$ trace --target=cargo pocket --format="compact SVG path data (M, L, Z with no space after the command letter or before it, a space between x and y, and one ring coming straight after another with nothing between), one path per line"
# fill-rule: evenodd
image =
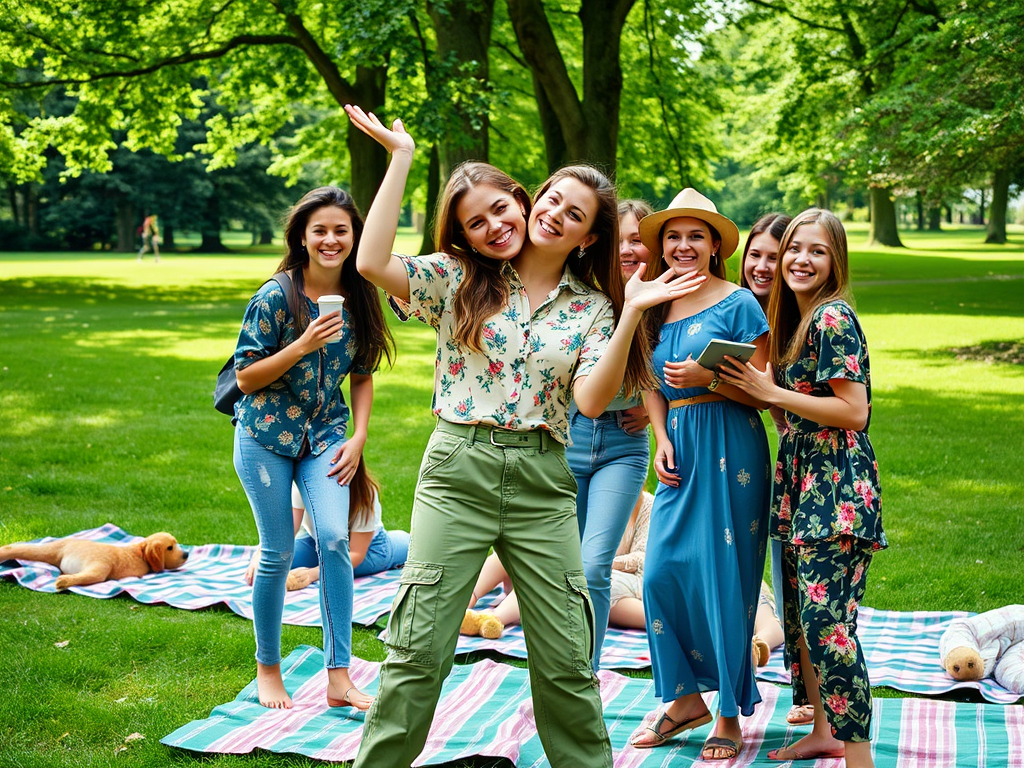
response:
M468 444L466 438L442 432L435 431L432 435L426 448L420 470L421 478L433 472L452 461L457 454Z
M568 625L570 633L571 661L574 670L579 671L591 672L595 637L595 617L587 586L586 578L583 571L569 571L565 573L568 617Z
M444 568L440 565L406 562L401 572L400 585L387 626L386 644L397 655L413 661L431 664L433 634L440 586Z

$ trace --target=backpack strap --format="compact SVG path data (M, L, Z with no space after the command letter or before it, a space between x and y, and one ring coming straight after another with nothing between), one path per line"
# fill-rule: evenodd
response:
M293 317L297 317L296 307L293 304L293 300L292 296L293 290L293 282L290 276L287 272L283 271L273 275L271 279L277 282L282 289L286 299L288 310Z

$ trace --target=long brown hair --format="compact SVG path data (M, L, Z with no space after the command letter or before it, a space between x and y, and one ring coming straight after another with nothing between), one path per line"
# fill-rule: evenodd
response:
M487 185L508 193L525 212L524 219L529 217L531 205L527 192L520 184L494 166L480 162L464 162L454 169L438 202L435 220L435 246L438 251L449 254L459 261L463 269L464 277L453 299L452 309L455 322L451 337L459 345L476 352L483 353L482 330L484 323L505 305L509 297L509 284L500 272L505 262L489 258L473 251L466 238L456 213L457 206L465 194L474 187Z
M308 222L314 211L326 207L336 207L350 214L353 233L353 249L343 264L341 276L343 290L347 295L348 311L353 319L357 353L354 366L368 370L375 370L385 355L390 365L394 357L394 341L384 319L377 288L360 274L356 267L356 257L363 228L363 220L350 194L338 187L323 186L306 193L287 215L285 223L285 237L286 253L276 272L288 272L292 282L292 293L290 305L295 308L296 335L301 335L309 324L310 317L305 297L303 270L309 263L309 255L303 241Z
M555 182L565 178L575 178L594 192L598 205L598 210L589 233L596 236L596 240L581 253L575 248L570 254L567 262L572 273L584 284L607 295L611 301L616 322L620 319L624 303L624 283L618 257L619 238L618 233L619 214L615 186L600 170L588 165L575 165L564 167L554 172L534 196L534 200L540 199ZM640 324L629 350L623 385L627 397L637 396L642 390L658 387L651 368L651 348Z
M831 211L812 207L802 212L791 221L780 240L779 254L782 259L789 248L799 227L808 224L820 224L826 232L831 248L831 267L829 277L816 293L808 310L802 316L794 293L781 274L773 283L768 306L768 318L771 329L769 349L771 363L778 370L795 362L807 337L813 317L817 309L824 304L840 299L852 304L849 288L849 271L846 233L840 221Z
M372 520L374 509L374 499L379 495L380 485L366 467L365 457L361 456L355 472L349 483L350 495L349 521L350 531L354 524L364 526Z
M746 279L744 264L753 239L760 234L766 233L780 244L785 231L792 220L789 215L774 212L763 215L751 228L744 246L740 263L740 287L750 289Z

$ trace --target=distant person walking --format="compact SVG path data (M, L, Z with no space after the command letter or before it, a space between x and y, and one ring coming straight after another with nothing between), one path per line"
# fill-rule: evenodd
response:
M154 214L145 217L141 228L142 244L138 254L138 261L141 262L144 254L151 250L154 254L156 263L160 262L159 246L162 242L159 230L158 216Z

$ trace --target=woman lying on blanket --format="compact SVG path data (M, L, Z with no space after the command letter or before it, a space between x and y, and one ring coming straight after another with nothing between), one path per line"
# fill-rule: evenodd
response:
M352 524L349 536L349 549L354 578L367 576L400 567L404 564L408 551L409 533L402 530L387 531L382 524L382 513L377 484L371 478L370 482L373 489L371 509L372 517L361 515L359 521ZM316 548L314 527L306 510L298 487L292 484L292 510L293 524L296 535L292 565L287 581L287 591L301 589L319 580L320 571ZM252 585L261 550L256 548L245 574L246 583ZM361 461L357 474L365 471Z
M644 491L635 504L612 565L610 624L621 628L646 629L642 598L643 565L654 495ZM505 570L496 554L491 554L480 571L461 629L462 634L496 639L501 637L505 627L518 624L520 620L518 600ZM784 633L771 590L766 582L762 582L752 645L752 657L756 666L761 667L768 663L770 652L783 644ZM500 583L506 596L496 607L483 611L474 610L477 603ZM787 721L797 724L811 721L810 713L791 712Z

